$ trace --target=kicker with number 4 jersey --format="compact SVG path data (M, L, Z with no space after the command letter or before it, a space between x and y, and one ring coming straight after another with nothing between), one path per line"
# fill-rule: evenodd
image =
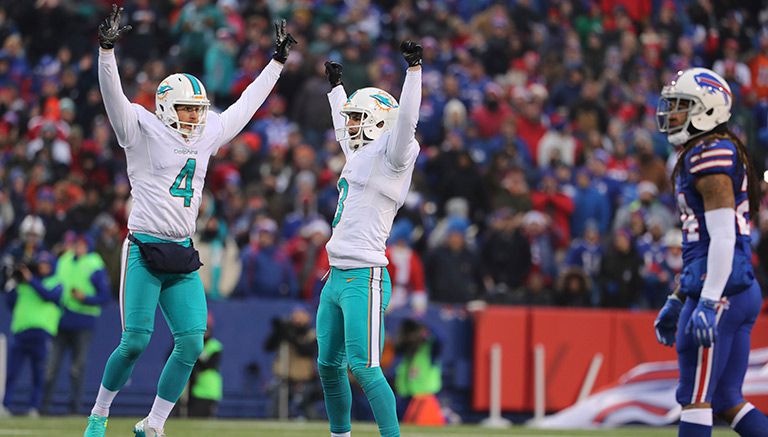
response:
M698 177L714 174L724 174L730 177L734 191L736 219L736 244L733 261L733 269L723 294L725 296L740 292L751 284L754 278L751 263L749 208L746 171L744 165L739 160L736 147L729 139L718 139L703 141L692 148L681 158L685 160L676 181L676 195L683 228L683 255L685 267L681 275L680 281L681 293L698 297L706 274L706 263L710 238L705 222L703 198L694 186Z
M204 128L201 133L188 141L178 132L165 125L157 116L139 105L130 103L122 91L113 50L102 50L99 54L99 81L107 113L121 147L125 149L133 204L127 227L132 231L144 233L164 239L181 240L193 236L210 156L239 133L266 98L278 79L283 65L273 60L247 88L236 102L220 114L209 110ZM185 75L196 96L204 97L204 89L192 75ZM174 84L161 84L157 91L159 103Z

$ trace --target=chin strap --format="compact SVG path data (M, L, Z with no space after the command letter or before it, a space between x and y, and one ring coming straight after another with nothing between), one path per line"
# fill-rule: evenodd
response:
M672 144L677 146L685 144L690 138L690 134L685 130L680 131L674 134L668 135L668 141Z

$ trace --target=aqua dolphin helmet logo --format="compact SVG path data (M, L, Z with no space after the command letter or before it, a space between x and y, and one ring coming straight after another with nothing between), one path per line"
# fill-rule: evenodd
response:
M169 85L164 83L159 86L157 90L157 97L161 100L165 98L167 93L173 89L174 88Z
M399 107L399 105L392 101L392 100L388 95L380 94L375 94L371 95L371 96L383 110L389 110L394 109Z
M696 84L708 90L707 92L711 94L719 92L723 95L725 103L728 104L731 94L725 86L715 77L707 73L703 72L695 75L694 78Z

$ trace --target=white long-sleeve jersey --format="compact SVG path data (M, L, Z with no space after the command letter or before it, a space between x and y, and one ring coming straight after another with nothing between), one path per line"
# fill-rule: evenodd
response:
M125 149L133 205L128 222L129 230L177 241L193 236L210 156L214 154L242 130L267 97L276 83L282 70L282 64L272 60L260 74L246 89L238 100L220 114L209 110L205 127L201 135L188 143L179 133L169 128L154 114L137 104L132 104L123 93L113 50L100 49L98 71L100 88L108 117L115 132L119 145Z
M376 140L356 150L349 149L348 140L341 141L341 146L347 160L337 184L340 194L333 225L333 233L326 246L331 266L343 269L383 266L389 264L385 254L386 245L396 213L404 202L410 186L414 165L420 149L415 134L421 100L421 70L407 72L402 91L397 121L391 130L384 133ZM346 93L341 85L333 88L328 95L335 129L345 128L345 120L340 111L347 99Z

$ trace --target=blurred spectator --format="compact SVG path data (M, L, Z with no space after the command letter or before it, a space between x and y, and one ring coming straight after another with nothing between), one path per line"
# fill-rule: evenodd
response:
M32 417L38 417L44 389L45 367L51 340L57 333L61 311L58 305L63 293L63 288L56 274L56 258L48 252L41 251L31 260L15 264L4 286L6 291L5 300L12 313L10 330L12 334L11 343L7 357L7 371L5 385L5 394L0 411L0 417L10 416L9 408L16 393L16 385L23 369L25 361L29 360L32 380L32 388L26 414Z
M719 59L714 62L712 69L731 83L735 81L738 88L744 87L749 88L752 84L751 72L749 68L745 63L738 60L739 43L737 39L729 38L724 41L723 48L723 59Z
M294 299L298 297L298 286L295 273L285 252L283 246L278 243L278 230L276 222L272 219L264 218L257 223L251 233L250 244L241 251L242 274L233 294L238 297L268 297L289 298Z
M195 363L189 381L188 416L193 417L215 417L218 405L223 396L223 380L220 369L223 347L222 343L212 336L214 325L213 315L209 312L206 330L204 336L204 342L202 352Z
M574 204L573 199L565 194L559 189L557 180L553 173L548 172L542 175L539 190L532 193L531 197L533 209L545 213L552 221L553 236L555 237L554 244L559 248L566 248L570 240L571 233L570 228L570 217L574 210Z
M591 307L592 286L590 278L583 270L577 267L573 267L562 271L558 279L555 300L555 304L559 306L570 307Z
M530 246L532 269L531 273L536 273L534 280L542 283L542 286L547 285L552 285L557 273L557 268L555 258L555 241L557 237L554 234L551 221L548 216L538 211L529 211L523 217L522 224L524 233L528 239ZM531 276L527 279L531 282Z
M468 228L468 222L462 218L451 218L447 225L445 242L428 252L425 268L426 277L431 301L439 303L465 303L481 297L481 273L479 263L474 251L467 247L465 236Z
M630 222L633 215L639 215L645 223L653 219L659 224L662 233L667 231L677 223L670 210L657 199L658 191L654 183L647 181L643 181L638 184L638 199L630 204L624 206L617 211L613 225L614 230L626 229L630 228Z
M412 319L406 319L401 324L398 331L395 347L395 353L401 359L395 370L395 390L397 395L403 398L406 406L402 422L424 426L433 426L446 424L438 400L436 396L442 388L442 368L439 358L441 351L441 343L430 331L428 327Z
M574 209L570 220L572 237L583 237L585 229L590 221L596 226L599 233L605 233L610 229L611 209L610 200L605 192L601 192L593 182L588 170L584 169L579 169L576 173L576 183L575 192L573 198Z
M204 59L204 81L209 98L219 107L227 107L233 100L231 94L231 86L234 80L234 76L236 68L237 45L232 32L226 28L221 28L216 33L216 39L207 50Z
M286 250L293 262L294 269L297 273L297 278L301 291L301 298L310 303L317 304L325 276L330 267L325 246L331 235L331 228L324 219L316 218L302 227L298 234L287 243Z
M199 271L206 293L213 298L227 297L231 295L236 286L242 270L237 244L229 233L225 224L216 216L206 215L203 227L196 232L193 242L199 253L200 259L203 264ZM205 217L201 212L199 219Z
M565 114L555 113L550 118L550 127L538 143L538 164L541 169L553 168L558 164L564 164L571 167L576 163L577 143L571 133L571 129Z
M582 238L578 238L573 240L566 254L565 261L565 265L569 267L573 267L584 272L590 280L592 285L591 302L599 302L600 295L596 286L598 281L603 254L604 250L601 244L601 232L595 221L588 221L585 227L584 233Z
M316 373L317 347L315 331L310 324L310 314L303 308L297 307L287 319L272 319L272 330L264 346L266 351L277 353L273 362L272 372L276 380L273 389L273 402L276 414L280 411L280 387L285 385L289 398L287 402L289 417L317 418L311 405L322 398L322 393L317 386L319 382Z
M610 248L606 252L602 259L599 277L601 292L600 306L608 308L629 308L638 304L642 287L642 279L640 275L640 270L642 266L642 261L631 241L630 234L622 229L614 232Z
M409 305L416 316L422 316L426 311L428 298L425 285L425 276L423 263L419 255L412 247L412 236L414 232L414 227L408 219L399 219L393 224L388 242L386 253L389 263L387 267L392 283L392 294L386 311L392 311Z
M531 267L531 251L529 243L521 228L524 213L515 213L508 209L499 209L490 219L489 228L480 248L482 262L484 287L489 299L495 302L504 302L510 292L524 285Z
M184 5L178 18L172 29L172 33L179 38L180 53L187 71L191 74L200 77L203 70L203 64L206 48L211 46L215 38L216 31L226 25L224 16L219 8L209 0L192 0Z

